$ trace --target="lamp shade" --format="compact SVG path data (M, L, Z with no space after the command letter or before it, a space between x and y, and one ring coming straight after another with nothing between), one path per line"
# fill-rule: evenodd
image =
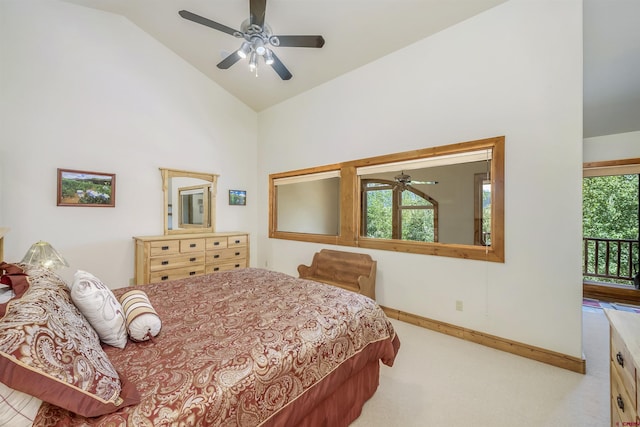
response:
M22 259L21 263L45 267L51 269L56 269L69 266L66 260L47 242L41 241L33 244Z

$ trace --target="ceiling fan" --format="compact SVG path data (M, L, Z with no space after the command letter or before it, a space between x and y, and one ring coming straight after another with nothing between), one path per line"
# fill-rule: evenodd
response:
M296 47L321 48L325 42L323 37L319 35L274 35L265 21L266 0L250 0L250 17L242 23L240 31L234 29L191 12L184 10L179 11L179 15L183 18L234 36L243 39L241 47L216 65L221 69L227 69L243 58L249 57L249 70L257 74L258 61L259 57L263 57L266 64L271 66L283 80L290 80L293 76L275 54L271 47Z
M410 175L406 174L405 174L403 170L402 172L394 177L395 182L396 181L397 185L399 185L403 188L407 188L406 187L411 185L412 184L438 184L438 181L414 181L412 180Z

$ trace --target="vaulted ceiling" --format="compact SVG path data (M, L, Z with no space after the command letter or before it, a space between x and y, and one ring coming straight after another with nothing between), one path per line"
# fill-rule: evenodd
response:
M502 3L507 0L267 0L265 21L276 35L322 35L327 43L321 49L286 47L273 48L277 55L293 75L292 80L284 81L264 62L259 63L257 76L249 71L246 62L239 62L227 70L217 69L216 64L239 48L241 40L223 32L181 18L177 11L186 10L235 29L249 16L249 0L64 0L72 3L122 15L191 64L254 110L260 111L321 84ZM640 0L584 0L584 136L588 137L640 130L640 59L640 33L637 29L637 18L640 14ZM402 73L402 64L398 64L398 75Z

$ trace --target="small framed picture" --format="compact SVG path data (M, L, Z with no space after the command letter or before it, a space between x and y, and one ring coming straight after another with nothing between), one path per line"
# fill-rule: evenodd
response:
M229 190L229 205L246 205L246 191L244 190Z
M116 178L115 174L64 169L57 168L57 206L63 206L86 207L115 207L115 190Z

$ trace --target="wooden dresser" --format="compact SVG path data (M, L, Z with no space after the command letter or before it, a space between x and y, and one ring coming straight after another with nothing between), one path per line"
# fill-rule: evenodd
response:
M610 371L611 415L611 426L640 426L638 400L638 386L640 371L640 314L616 310L606 309L605 313L610 323Z
M200 233L153 236L135 236L135 271L134 284L139 285L177 279L219 271L249 267L249 237L247 233L241 232L218 232L214 233Z

